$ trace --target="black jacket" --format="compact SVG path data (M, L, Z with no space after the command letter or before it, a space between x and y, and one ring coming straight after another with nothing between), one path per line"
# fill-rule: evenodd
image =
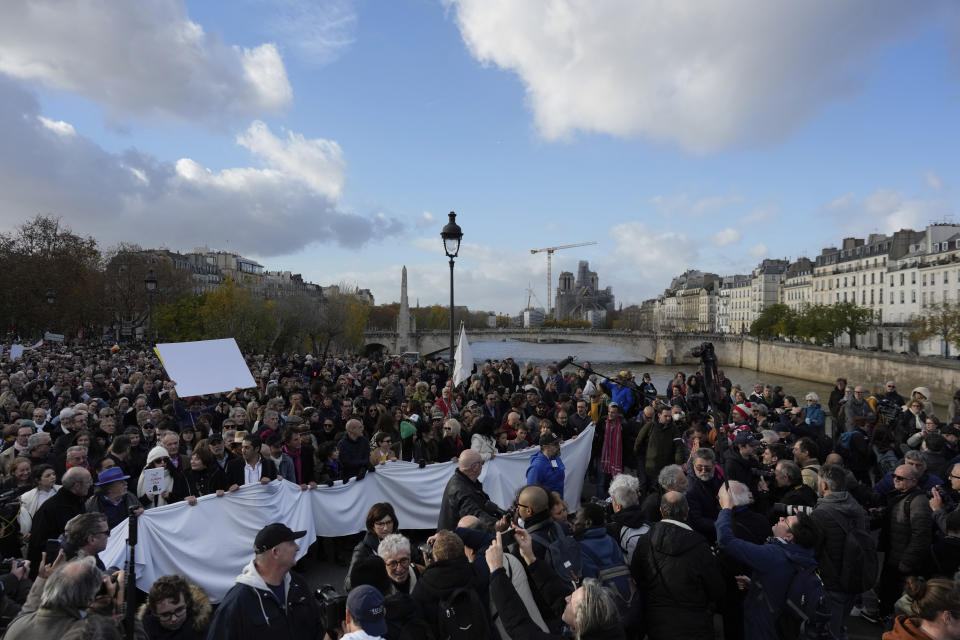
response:
M867 530L869 525L866 512L847 491L829 493L819 499L811 516L818 524L823 534L823 541L817 555L820 576L827 590L841 591L839 581L847 530L858 529Z
M43 503L34 515L28 551L28 558L31 562L31 577L35 577L41 565L41 556L47 539L58 538L63 532L67 522L75 516L84 512L86 496L78 496L66 489L62 489L53 496ZM52 560L47 558L48 564Z
M701 480L694 475L688 474L688 486L686 494L689 508L687 521L693 529L705 536L709 540L715 540L716 536L715 527L715 522L720 510L719 502L717 497L719 489L723 482L715 471L713 478L706 482Z
M738 481L747 485L755 496L758 495L758 478L753 474L752 470L761 468L758 460L754 458L745 459L735 447L731 447L724 452L724 459L723 468L726 479L730 481Z
M653 525L648 533L639 540L630 568L631 573L644 596L644 616L648 635L652 638L704 638L713 636L713 617L711 606L723 597L723 581L719 568L706 539L700 534L672 523L662 521Z
M321 640L325 631L321 625L319 607L308 584L296 573L290 571L285 606L281 606L275 595L259 575L251 561L220 603L210 627L207 640L263 640L267 638L280 638L292 640Z
M227 462L226 476L228 487L235 484L241 486L245 484L245 467L246 463L244 459L239 456ZM266 477L273 481L277 478L277 469L276 465L271 459L261 456L261 471L262 477Z
M339 459L341 471L341 477L346 478L356 476L362 468L369 469L373 467L370 464L370 445L368 440L362 436L352 441L349 436L343 437L338 445L338 449L340 453Z
M468 562L465 555L457 558L438 561L428 566L420 577L412 594L412 599L420 605L425 621L437 632L439 616L439 603L449 597L455 589L463 587L475 590L484 609L484 613L489 619L489 600L487 584L474 565Z
M227 490L230 485L223 470L222 471L217 463L208 468L200 471L194 471L192 468L185 471L183 475L187 486L188 495L198 497L214 493L219 490Z
M474 515L487 525L495 524L497 518L490 513L492 504L489 497L482 489L482 484L478 481L472 481L457 468L448 482L443 495L438 521L438 529L454 530L460 518L466 515Z

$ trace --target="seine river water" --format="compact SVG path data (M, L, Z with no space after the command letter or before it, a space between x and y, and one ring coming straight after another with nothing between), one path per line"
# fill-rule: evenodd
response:
M696 370L696 366L692 364L665 366L636 362L635 357L628 352L616 347L591 344L537 344L511 340L478 342L470 345L476 360L512 358L523 368L525 362L543 365L561 360L569 356L574 356L576 362L589 361L592 369L602 374L613 376L623 369L628 369L638 378L645 372L650 373L652 380L660 394L665 394L668 383L679 370L688 374ZM832 390L832 385L806 380L800 377L790 377L733 367L720 367L731 381L739 383L749 396L755 381L782 386L786 394L796 396L802 407L805 394L812 391L819 395L823 408L827 411L827 401ZM923 381L903 381L897 381L899 393L906 397L914 386L923 385ZM937 415L945 415L948 398L933 396ZM869 388L884 381L866 381ZM836 372L838 378L844 372ZM853 385L860 381L850 380Z

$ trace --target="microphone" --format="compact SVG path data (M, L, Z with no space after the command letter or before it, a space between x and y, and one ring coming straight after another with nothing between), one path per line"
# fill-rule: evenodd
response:
M574 356L570 356L558 362L557 369L559 371L572 363L574 359Z

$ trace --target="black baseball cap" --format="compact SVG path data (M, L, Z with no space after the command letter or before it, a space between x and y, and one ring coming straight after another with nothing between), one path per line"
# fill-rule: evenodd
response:
M273 523L266 526L259 531L255 539L254 546L255 553L263 553L284 542L296 540L306 535L306 531L293 531L288 527L281 523Z

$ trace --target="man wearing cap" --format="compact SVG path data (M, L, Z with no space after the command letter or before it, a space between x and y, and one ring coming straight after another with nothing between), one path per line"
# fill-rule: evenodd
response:
M370 585L361 585L351 590L347 598L346 609L346 618L343 624L344 635L339 640L379 640L387 633L386 610L383 594L375 587ZM324 638L333 638L328 633Z
M98 512L103 514L107 517L108 527L111 529L128 517L131 510L135 510L138 516L144 510L138 498L128 490L128 482L129 476L124 473L121 467L115 466L102 471L94 485L96 493L85 502L85 512L90 513Z
M540 450L530 456L530 464L526 473L526 481L528 485L541 485L549 491L555 491L563 496L564 491L565 468L560 456L560 442L558 437L550 431L540 437Z
M208 633L207 640L262 640L269 638L300 640L318 640L323 632L317 603L304 579L293 571L299 546L295 541L303 537L307 531L293 531L281 523L271 523L259 531L254 542L254 557L237 578L235 584L226 594L216 612Z

